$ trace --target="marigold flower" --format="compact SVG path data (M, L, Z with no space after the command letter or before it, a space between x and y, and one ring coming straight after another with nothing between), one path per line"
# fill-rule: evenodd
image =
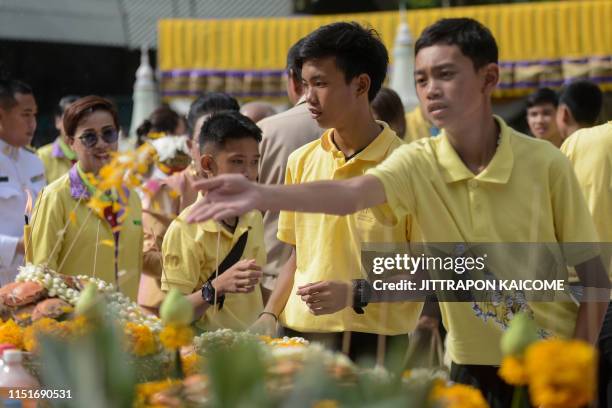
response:
M433 387L431 398L445 408L487 408L489 407L486 401L478 389L466 385L458 384L446 387L448 386L437 384Z
M500 368L498 372L501 378L510 385L519 386L527 385L528 381L524 360L520 358L512 356L506 356L503 360Z
M0 327L0 343L4 343L11 344L19 349L23 349L24 347L23 341L24 331L13 319L10 319L4 323Z
M160 341L165 348L169 350L175 350L187 345L191 344L194 336L194 333L190 326L185 325L181 325L169 324L164 327L160 333Z
M202 358L196 353L191 353L185 356L181 355L183 369L186 376L200 373L202 365Z
M127 337L128 343L127 345L130 352L138 356L145 356L157 352L158 348L154 337L149 327L143 325L139 325L131 322L125 323L124 331Z
M150 407L150 398L156 394L174 387L181 387L181 380L171 380L169 379L165 380L154 382L143 383L136 386L136 399L134 403L134 408L141 408Z
M527 349L525 358L527 375L529 379L529 387L532 403L537 406L543 406L555 408L569 408L586 406L594 399L596 390L597 356L596 350L587 343L577 340L551 339L535 343Z

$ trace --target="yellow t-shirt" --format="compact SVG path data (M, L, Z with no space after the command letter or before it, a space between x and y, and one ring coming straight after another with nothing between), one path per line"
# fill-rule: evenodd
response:
M263 238L263 221L260 211L252 211L240 217L234 233L212 220L197 224L188 224L185 220L192 206L185 209L170 225L164 237L162 248L164 269L161 280L161 290L166 291L174 287L186 295L199 291L202 286L215 272L216 266L222 262L244 232L248 229L249 233L246 245L240 259L255 259L258 266L266 265L266 253ZM222 310L210 307L196 324L200 329L208 331L224 328L243 330L249 327L257 318L263 307L261 290L259 284L252 293L226 294Z
M419 226L422 241L430 243L454 242L463 243L523 243L596 242L596 233L584 199L569 161L552 144L523 135L508 127L500 118L496 117L501 131L497 151L485 170L476 176L465 166L443 131L438 137L422 139L399 148L383 163L367 173L377 177L384 185L387 203L374 209L374 214L381 219L392 222L399 217L410 215ZM501 328L490 319L486 323L474 314L471 302L459 303L441 302L440 306L449 341L448 346L452 361L461 364L498 365L501 361L500 343ZM530 304L541 327L561 336L571 336L575 326L577 307L575 303L550 302ZM569 265L579 264L599 254L596 248L588 248L583 251L567 251L564 258Z
M73 164L71 160L62 154L60 158L54 155L54 150L59 148L54 146L58 141L56 142L46 145L37 150L37 154L43 163L47 182L49 184L66 174L72 168Z
M33 260L35 264L47 263L51 269L66 275L86 275L96 277L118 286L121 292L136 301L142 265L143 235L141 217L142 217L140 199L134 191L130 190L126 209L127 213L119 232L117 267L119 278L117 283L115 275L115 242L111 225L88 207L85 199L78 201L71 192L71 175L66 174L45 188L38 200L32 218L32 230ZM73 210L76 217L73 221L69 215ZM63 227L67 227L65 233L61 234Z
M314 316L296 293L298 286L322 280L341 280L364 279L361 263L361 244L367 242L380 243L407 242L411 233L410 217L404 217L396 226L388 227L376 221L370 209L347 216L285 212L280 213L278 228L278 239L296 247L296 269L292 291L280 319L286 327L303 332L336 332L351 331L389 335L408 333L414 329L422 307L422 302L372 303L367 306L364 314L357 314L351 307L330 315ZM385 123L379 122L385 129L362 151L348 161L332 140L333 129L327 130L321 138L306 145L292 153L288 160L285 184L295 184L320 180L345 179L361 175L381 162L403 143Z
M561 151L568 157L573 166L595 224L602 246L602 255L609 274L612 278L612 147L612 121L602 125L577 131L566 140L561 147Z

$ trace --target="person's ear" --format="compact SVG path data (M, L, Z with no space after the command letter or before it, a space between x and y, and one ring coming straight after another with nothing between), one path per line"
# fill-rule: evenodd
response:
M483 93L492 93L497 86L499 81L500 75L499 68L498 64L491 63L486 65L486 66L482 68L484 71Z
M200 158L200 164L204 177L208 178L212 178L217 172L217 166L213 158L210 154L203 154Z
M355 79L356 81L356 94L357 96L361 96L365 94L366 97L368 97L369 90L371 86L371 81L370 77L366 74L361 74Z

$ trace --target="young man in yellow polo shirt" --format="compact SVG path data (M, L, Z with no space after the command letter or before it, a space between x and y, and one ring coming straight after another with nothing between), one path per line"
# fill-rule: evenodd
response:
M572 163L594 221L602 246L602 257L609 273L612 272L612 120L602 125L578 130L566 139L560 149ZM599 339L600 368L599 373L599 407L608 407L612 400L612 302L608 308Z
M425 29L415 46L415 81L420 102L433 125L445 130L437 137L424 139L399 147L382 163L361 176L345 180L323 181L290 186L262 186L250 183L242 177L228 176L197 183L196 188L208 191L207 198L192 210L189 221L239 214L251 209L286 210L344 215L368 208L383 221L393 223L410 214L425 242L569 243L597 241L596 232L571 164L554 145L516 133L492 113L491 95L499 80L498 49L491 32L475 20L463 18L441 20ZM492 406L505 407L510 405L513 390L496 375L502 357L499 346L502 328L490 319L486 322L474 312L469 303L441 303L443 320L448 332L449 353L452 360L451 377L454 381L475 385L481 389ZM607 304L599 300L609 294L609 283L597 249L566 253L564 262L573 265L585 286L585 296L597 295L597 302L583 301L564 315L545 313L557 305L552 303L540 305L537 322L558 335L580 338L595 344ZM311 294L309 301L313 304L321 303L318 313L331 313L345 308L347 303L325 301L325 291Z
M315 214L281 212L278 225L278 239L295 247L289 260L282 270L263 315L254 328L269 333L279 317L287 333L323 343L334 349L348 351L350 357L357 360L364 358L383 358L383 353L376 350L384 340L389 348L406 350L408 333L414 329L422 306L421 302L403 302L372 305L362 313L349 308L323 316L319 311L320 304L313 306L308 300L308 292L319 290L326 294L326 302L345 301L352 281L363 278L361 263L361 250L363 242L405 242L411 234L410 217L404 217L392 228L377 222L369 209L353 215L340 217ZM386 49L375 33L356 24L334 23L320 28L304 38L299 50L297 60L305 90L305 98L312 116L321 128L329 128L320 138L294 151L288 159L285 184L297 184L319 180L339 180L361 175L381 162L403 143L386 123L375 121L369 105L378 92L387 72L388 57Z
M229 217L217 222L211 220L200 224L188 224L184 220L191 207L187 207L171 224L164 237L162 246L163 264L161 288L164 292L175 287L190 298L195 308L198 321L195 325L202 330L215 330L221 328L244 330L256 320L263 307L259 281L262 275L261 266L265 264L266 254L263 238L263 221L259 211L252 211L240 217ZM239 174L252 181L257 181L259 161L258 144L261 140L261 130L249 119L236 111L223 111L212 114L203 124L199 136L199 145L193 149L193 159L199 163L200 176L211 177L221 174Z

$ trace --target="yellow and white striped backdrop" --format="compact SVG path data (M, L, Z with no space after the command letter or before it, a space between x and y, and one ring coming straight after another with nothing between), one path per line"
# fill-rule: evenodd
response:
M304 17L208 20L167 19L159 21L159 34L158 61L162 76L162 94L167 98L178 96L192 96L204 90L222 90L244 98L284 98L284 69L287 50L294 42L322 25L337 21L355 21L371 26L377 30L388 49L393 63L392 51L399 18L399 12L370 13ZM575 78L590 78L606 89L612 89L612 0L584 0L419 10L407 12L407 20L415 40L423 29L440 18L451 17L473 17L489 27L499 43L502 78L496 97L524 95L539 86L561 86L564 81Z

